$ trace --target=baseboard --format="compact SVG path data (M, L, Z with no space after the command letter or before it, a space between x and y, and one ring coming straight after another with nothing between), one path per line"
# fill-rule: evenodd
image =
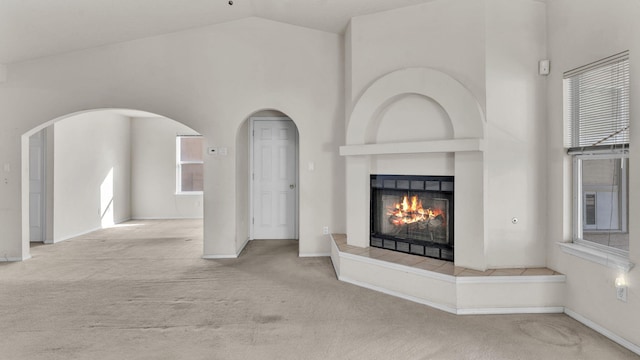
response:
M461 277L463 276L456 277L456 284L498 284L521 283L563 283L567 280L565 275L539 275L535 276L469 276Z
M564 308L564 313L579 322L599 333L622 346L635 353L640 355L640 346L637 345L627 340L607 329L590 320L579 314L569 309Z
M130 219L128 219L133 221L140 220L201 220L204 218L202 217L134 217Z
M236 256L237 257L239 257L242 252L245 248L249 242L250 241L248 237L241 245L237 251Z
M243 243L238 250L236 254L222 255L203 255L202 258L203 259L213 260L218 259L234 259L238 258L250 240L248 239L243 242Z
M30 254L29 255L22 257L0 257L0 262L18 262L30 259L32 258Z
M238 258L238 255L234 254L229 254L231 255L204 255L200 258L208 260L223 259L234 259Z
M70 236L67 236L63 238L59 239L53 239L53 241L51 243L53 244L68 240L78 237L83 236L90 233L103 229L102 227L98 227L87 231Z
M519 308L483 308L461 309L457 309L457 315L497 315L520 314L550 314L563 313L565 309L562 307L523 307Z
M331 255L330 251L329 253L299 253L299 257L305 258L308 257L330 257Z

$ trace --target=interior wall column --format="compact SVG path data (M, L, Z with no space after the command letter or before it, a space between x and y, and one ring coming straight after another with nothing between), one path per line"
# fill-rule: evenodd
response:
M484 154L481 150L472 152L455 152L455 159L455 226L455 265L476 270L484 271L487 267L486 252L485 213L485 198L487 184L484 166Z
M370 156L348 156L346 159L346 188L347 240L348 244L361 247L369 247L369 235L370 215L369 211L370 199L370 190L369 186L370 180Z

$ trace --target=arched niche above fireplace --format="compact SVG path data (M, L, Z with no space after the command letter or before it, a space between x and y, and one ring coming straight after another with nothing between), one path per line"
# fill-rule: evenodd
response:
M346 145L367 144L372 124L379 120L381 113L385 111L401 97L412 94L427 97L444 110L448 116L453 130L453 138L459 139L484 138L485 119L481 106L471 92L461 83L449 75L438 70L427 68L407 68L392 72L380 78L365 90L355 104L347 126Z
M392 158L394 162L402 165L394 167L403 170L401 175L455 175L456 196L455 201L455 265L481 270L486 269L484 198L486 191L484 156L484 146L485 118L481 107L471 92L461 83L449 75L438 70L426 68L408 68L392 72L376 80L362 95L355 104L347 126L346 144L340 148L340 154L346 156L347 228L347 240L350 245L369 247L370 223L369 209L371 202L369 190L370 175L374 175L382 159ZM439 116L438 121L449 121L449 124L439 124L442 135L422 138L413 133L404 138L396 132L386 141L378 142L381 121L391 121L385 116L400 99L417 96L427 99L442 112L429 111ZM413 163L416 154L423 154L424 161ZM397 119L400 127L406 119ZM410 111L398 111L399 114L410 114ZM434 121L427 116L424 121ZM428 166L442 164L443 166Z

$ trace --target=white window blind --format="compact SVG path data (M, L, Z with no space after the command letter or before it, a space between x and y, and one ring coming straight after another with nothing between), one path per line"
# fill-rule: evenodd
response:
M611 146L629 144L629 124L630 120L629 103L629 52L626 51L564 73L565 101L565 115L568 128L565 146L574 149L601 146Z

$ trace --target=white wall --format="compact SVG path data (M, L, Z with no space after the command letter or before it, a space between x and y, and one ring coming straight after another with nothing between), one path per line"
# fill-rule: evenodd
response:
M421 5L352 18L349 43L352 51L350 55L351 67L347 73L351 72L351 102L355 101L374 80L392 71L408 67L430 67L449 74L464 84L476 97L484 108L485 96L485 46L484 1L471 0L432 1Z
M425 107L425 101L410 96L392 104L368 104L372 100L362 97L372 85L378 87L381 80L397 74L403 69L418 68L430 68L437 72L442 72L461 83L477 101L473 101L472 111L477 111L476 106L484 109L485 63L484 5L482 1L455 0L432 2L380 13L357 17L352 19L346 42L351 52L346 73L351 75L347 83L348 94L347 107L356 109L391 105L384 115L396 117L414 114L408 119L383 119L387 124L397 122L405 128L425 130L425 122L441 125L444 118L440 111L434 111L434 106ZM348 157L347 162L347 184L349 191L347 198L348 215L362 213L361 206L368 206L368 174L373 173L384 173L432 175L451 175L455 170L454 153L403 156L393 155ZM348 222L349 243L353 245L366 246L368 242L368 220L352 219ZM468 227L469 237L464 241L476 243L473 247L484 249L484 235L475 231L482 223L481 216L474 216L474 227ZM417 135L422 139L447 138L451 134L439 127L437 136L411 133L404 141L412 141ZM403 93L422 93L418 89L426 87L416 82L408 86L392 85ZM483 269L486 265L484 251L473 254L473 266ZM467 266L471 266L471 256L458 256ZM464 137L463 133L470 134L473 130L457 129L457 136ZM360 121L360 116L354 112L347 121ZM458 245L463 243L461 233L456 231ZM367 141L388 141L368 136ZM483 180L479 179L480 188L484 187ZM374 125L376 137L379 128ZM475 129L483 129L481 123ZM483 172L481 160L479 170ZM482 209L481 203L475 207ZM429 89L435 86L429 83ZM478 197L482 201L482 192ZM393 141L400 140L395 136ZM353 129L349 122L348 128Z
M198 135L198 133L188 127L170 119L159 117L153 118L132 118L131 133L131 151L132 195L131 200L132 218L139 219L202 218L203 194L192 195L176 194L176 135Z
M51 57L9 65L7 82L0 84L0 164L8 163L17 171L6 173L7 184L0 183L0 254L20 258L29 251L19 240L22 236L21 217L21 136L36 127L59 116L86 109L119 108L143 110L179 121L202 134L207 146L226 146L229 155L205 159L204 232L204 254L209 255L235 255L238 249L236 215L238 211L248 212L246 204L236 204L236 136L242 124L250 114L263 109L277 109L288 115L297 125L300 136L300 252L304 254L329 253L329 241L322 234L322 226L329 226L332 231L344 232L344 168L336 150L344 138L343 43L341 36L257 18L247 19ZM309 172L307 164L314 162L315 170Z
M54 124L54 201L53 220L54 242L64 240L109 225L127 220L131 216L130 199L131 158L130 137L130 118L105 112L93 112L71 117Z
M377 119L373 120L367 137L371 139L370 143L398 143L408 141L419 141L453 139L454 135L451 122L446 112L438 103L427 97L415 94L406 94L396 99L382 110ZM454 175L454 153L434 153L432 154L417 154L379 155L371 157L371 173L376 174L431 175Z
M545 181L545 133L546 77L538 75L538 61L546 58L546 8L543 2L528 0L486 0L486 145L485 158L488 183L487 201L485 206L487 237L487 264L491 268L534 267L545 266L545 203L547 187ZM512 223L513 217L518 219L517 225Z
M549 266L567 275L566 308L633 343L640 349L640 333L637 328L640 323L640 276L637 268L632 269L626 276L629 286L627 303L616 300L614 281L620 275L619 271L562 252L555 242L570 241L572 217L571 210L571 165L563 145L562 73L627 49L630 50L631 92L630 200L630 260L638 266L640 262L640 225L634 218L640 210L640 195L637 184L640 177L640 150L637 145L640 141L640 120L637 115L640 111L640 25L640 2L632 0L554 0L547 3L549 55L551 62L551 73L548 79L548 125L547 136L548 188L546 225L548 241L547 257Z
M486 122L484 158L480 157L480 172L485 171L487 182L483 196L484 234L477 234L478 242L485 238L486 250L474 256L482 259L476 266L492 268L546 266L544 228L540 224L544 216L545 182L544 145L545 79L537 74L537 61L546 57L545 3L532 0L452 0L430 2L420 5L354 18L347 36L351 51L351 100L354 104L364 91L381 76L406 67L432 68L450 75L471 91L485 113ZM370 138L372 142L400 141L397 129L413 129L403 139L408 141L452 138L440 125L442 115L427 109L416 97L407 97L392 105L384 113L380 131L386 138ZM453 175L454 162L453 153L424 156L384 156L373 160L372 171L403 171L407 174L438 175ZM432 123L437 124L435 134L425 134ZM513 217L520 219L516 226L511 221Z

